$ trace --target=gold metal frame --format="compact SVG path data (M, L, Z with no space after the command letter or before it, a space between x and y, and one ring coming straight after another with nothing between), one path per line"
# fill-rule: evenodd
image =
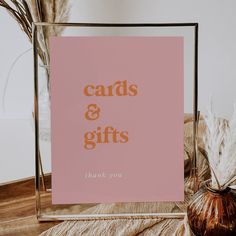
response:
M176 219L183 218L187 213L144 213L100 214L79 214L75 215L71 214L63 215L45 214L42 212L41 197L41 192L40 188L42 179L42 186L44 191L48 191L45 188L45 177L43 172L43 168L40 154L39 141L39 119L38 96L38 68L37 37L37 27L46 26L57 26L80 27L194 27L194 40L195 38L194 47L194 72L193 105L193 139L194 147L193 154L192 167L190 176L192 177L193 181L193 189L195 193L198 187L198 183L197 162L196 164L197 156L197 128L199 115L198 108L198 23L49 23L41 22L39 23L34 23L32 29L33 27L33 46L34 68L34 112L35 134L35 185L36 207L36 213L38 221L46 221L69 220L82 220L115 219L126 219L149 218L171 218Z

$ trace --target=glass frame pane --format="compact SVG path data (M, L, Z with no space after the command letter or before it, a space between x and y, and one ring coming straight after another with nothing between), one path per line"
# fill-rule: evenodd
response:
M87 219L134 218L153 218L157 217L172 218L183 218L186 214L186 202L168 203L163 202L151 203L119 203L121 210L108 210L115 204L103 204L99 211L96 204L57 205L51 205L51 191L50 187L51 177L44 174L44 159L41 148L40 133L42 126L39 118L44 114L40 110L39 98L40 94L40 69L43 65L40 65L40 53L45 59L44 67L49 71L49 55L39 51L39 46L42 41L42 37L43 33L46 28L54 29L62 27L67 31L61 36L79 36L83 35L90 36L99 35L126 36L141 36L143 35L148 36L159 35L168 36L173 35L177 36L182 35L185 39L185 51L189 52L185 56L185 81L188 81L188 87L185 88L185 101L187 96L190 96L192 100L185 105L185 112L192 113L193 117L193 156L191 160L191 183L187 183L191 188L194 193L197 189L197 168L196 164L197 154L197 134L198 106L198 23L162 23L158 24L154 23L126 23L110 24L104 23L35 23L33 26L33 41L34 63L34 107L35 129L35 176L36 208L38 221L70 220ZM172 207L160 210L160 205L170 204ZM48 42L44 41L45 45ZM186 43L188 40L189 44Z

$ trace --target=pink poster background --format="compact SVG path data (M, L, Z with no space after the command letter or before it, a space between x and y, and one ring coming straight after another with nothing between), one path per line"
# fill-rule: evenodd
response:
M132 202L179 201L184 199L184 170L183 147L183 80L184 76L183 63L183 37L51 37L50 42L51 65L52 147L52 198L53 204L108 202ZM84 145L84 132L96 130L99 125L103 129L107 126L111 126L120 131L128 131L130 140L126 143L97 144L95 150L85 150ZM89 84L109 86L118 81L127 80L128 84L135 84L139 87L137 96L87 97L83 94L84 87ZM96 103L101 108L99 120L89 121L83 117L90 103Z

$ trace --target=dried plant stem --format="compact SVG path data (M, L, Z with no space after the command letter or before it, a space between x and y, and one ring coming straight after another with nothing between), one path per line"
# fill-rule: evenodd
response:
M208 112L207 116L205 116L205 120L207 128L206 130L206 134L204 138L207 155L209 164L211 171L211 183L212 187L220 190L226 188L236 180L236 107L235 107L233 115L229 122L224 119L217 118L213 112L212 103Z
M6 9L7 11L18 23L27 36L30 42L32 43L32 23L35 22L51 22L49 23L58 22L67 22L69 15L69 0L7 0L0 0L0 6ZM50 61L49 54L49 45L48 41L50 36L57 36L61 34L65 27L46 27L38 33L42 36L38 40L37 48L38 54L43 64L48 68L49 62ZM49 70L47 73L49 74Z
M20 27L26 35L31 44L32 42L32 22L47 22L51 23L58 22L66 22L69 16L69 0L0 0L0 7L4 8L18 23ZM49 80L49 60L50 62L49 53L49 45L48 41L50 36L60 36L65 27L60 27L56 29L52 29L52 27L46 27L39 32L37 39L37 52L42 62L45 67L47 74L47 80ZM43 168L41 165L41 171L43 176ZM46 84L49 86L49 83ZM7 81L6 87L8 83Z

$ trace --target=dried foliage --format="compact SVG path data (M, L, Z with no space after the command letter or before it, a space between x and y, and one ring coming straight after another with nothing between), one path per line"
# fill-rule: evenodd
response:
M0 0L0 6L6 9L10 14L19 24L21 28L25 33L32 44L32 22L46 22L51 23L60 22L64 22L68 21L69 13L69 0ZM48 41L50 36L57 36L61 34L65 27L45 27L40 33L39 44L38 49L38 53L44 65L48 65L49 61L49 55L48 51L49 49L49 45Z
M219 118L213 113L212 104L209 109L208 113L205 117L206 126L207 126L206 134L204 138L205 145L207 153L209 163L211 170L211 184L213 188L219 189L223 189L227 187L231 184L236 180L236 106L234 112L229 122L224 119Z

